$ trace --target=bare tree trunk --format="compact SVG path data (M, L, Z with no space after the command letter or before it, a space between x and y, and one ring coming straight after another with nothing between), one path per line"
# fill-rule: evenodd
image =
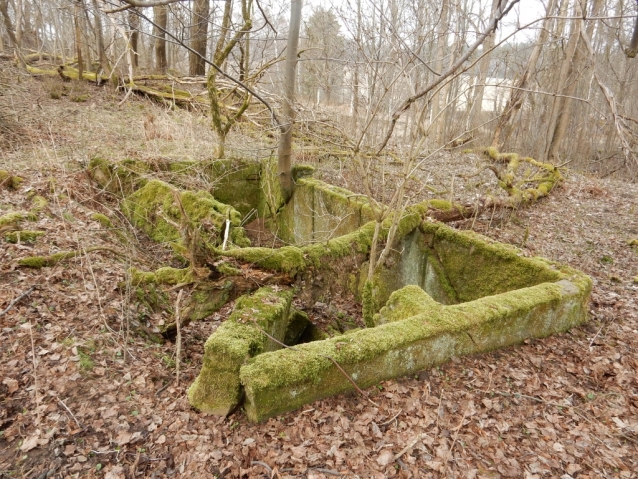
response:
M4 25L6 30L7 30L7 34L12 45L16 49L20 47L18 40L15 33L15 29L8 11L8 0L0 0L0 13L2 13Z
M134 68L137 68L139 65L139 36L140 20L136 8L131 8L128 12L128 19L130 34L130 44L132 52L132 63Z
M166 73L168 64L167 61L166 36L165 31L167 27L168 7L165 5L153 6L154 17L154 21L158 26L154 27L155 45L155 51L156 69L161 73Z
M359 54L358 56L358 49L355 58L352 98L351 114L353 121L353 130L356 131L358 122L359 108L359 66L358 62ZM357 44L360 49L362 45L361 30L361 0L357 0Z
M511 121L513 114L517 112L522 106L526 94L523 90L527 87L530 75L535 70L543 48L549 37L549 28L550 18L548 18L554 11L558 0L549 0L546 10L546 17L540 30L538 38L526 67L521 76L510 92L510 97L500 117L493 135L492 146L500 150L511 134ZM504 133L502 140L501 133Z
M435 71L439 72L443 71L443 64L444 56L448 49L449 11L449 0L442 0L438 29L438 39L436 49ZM431 102L432 106L431 115L431 122L436 124L435 131L436 131L435 138L437 140L443 128L442 121L439 117L445 102L442 91L433 95Z
M24 30L23 15L23 0L16 0L14 4L15 14L15 33L17 44L22 48L22 42Z
M278 148L278 172L281 186L286 200L288 200L292 194L294 187L291 171L292 141L292 135L295 112L293 106L295 95L295 79L302 4L302 0L291 0L291 10L290 25L288 35L285 70L284 87L283 116L283 123L281 127L281 133Z
M97 0L91 0L94 8L95 20L94 30L95 29L96 40L100 66L106 76L110 75L111 68L107 57L104 45L103 28L102 22L100 17L101 13L99 9Z
M474 91L474 96L473 103L474 107L470 113L468 124L470 130L474 130L478 128L482 121L482 107L485 88L485 84L487 80L491 57L490 52L494 46L495 40L495 34L491 33L485 40L483 48L483 57L479 64L479 72L478 77ZM492 0L492 4L490 18L494 15L499 4L499 0Z
M77 59L78 69L78 78L81 80L83 76L84 67L82 49L82 43L80 22L81 14L83 7L83 0L76 0L74 8L74 23L75 43Z
M573 102L572 96L576 90L577 83L575 75L579 70L582 63L583 57L578 50L578 44L580 41L580 31L582 27L583 20L575 20L573 24L571 34L567 46L557 83L562 97L555 97L550 120L548 134L549 141L547 145L544 157L545 160L552 160L558 158L560 146L564 138L571 119L571 113ZM582 6L579 0L575 0L574 5L574 17L582 17L583 6L586 8L586 0L583 0Z
M195 0L193 6L191 21L191 47L194 52L189 52L189 73L192 75L204 75L206 64L204 60L206 57L209 14L209 0Z
M251 95L246 93L243 98L242 104L234 113L222 114L222 107L216 83L218 71L216 68L210 68L207 80L207 87L209 95L212 123L218 138L218 142L216 156L222 158L225 153L225 143L228 132L249 106ZM227 40L231 22L232 9L231 0L226 0L222 25L222 33L215 48L214 63L220 69L229 56L234 47L252 30L252 0L241 0L243 25L235 31L234 35ZM250 45L248 41L245 46L246 50L246 56L243 61L246 62L243 68L247 70L249 57L248 50Z
M637 15L635 22L632 36L630 44L625 50L625 53L628 58L635 58L638 53L638 17Z

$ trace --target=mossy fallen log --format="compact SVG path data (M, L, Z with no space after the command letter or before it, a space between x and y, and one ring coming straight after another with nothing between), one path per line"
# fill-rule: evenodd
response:
M8 171L0 169L0 188L7 188L11 189L16 190L21 186L24 181L24 178L10 174Z
M427 216L442 222L451 222L471 218L485 211L493 209L515 209L532 203L549 195L551 191L562 183L564 179L557 166L550 163L543 163L528 157L522 157L515 153L500 153L493 146L480 151L491 162L479 171L491 170L497 178L498 185L507 193L507 197L492 195L485 195L473 203L464 204L448 202L443 200L430 200L430 209ZM519 175L519 169L524 164L528 165L528 169L523 175ZM537 170L536 174L531 173L532 168Z
M126 83L125 87L131 89L135 93L163 103L168 103L177 105L182 107L191 108L198 105L208 108L209 103L205 97L193 94L186 90L182 90L173 88L169 85L165 85L159 88L145 85L139 85L135 83Z
M28 65L26 67L28 73L35 75L60 76L61 78L71 80L79 80L79 69L64 65L54 69L45 69ZM110 76L102 75L98 75L97 73L83 70L82 79L85 80L96 83L105 83L111 80Z
M47 256L38 256L26 257L18 260L18 265L33 268L40 268L54 266L62 261L93 252L98 251L105 251L110 252L116 255L121 255L121 253L111 248L105 247L97 246L75 251L70 251L57 253Z
M33 243L40 237L46 234L46 232L42 231L18 230L14 231L8 232L4 234L4 239L10 243Z

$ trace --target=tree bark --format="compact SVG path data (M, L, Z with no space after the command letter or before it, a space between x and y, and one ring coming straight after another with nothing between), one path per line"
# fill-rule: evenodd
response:
M206 56L209 16L209 0L195 0L193 6L191 21L191 47L194 52L189 52L189 69L190 75L205 75L205 68L206 64L204 60Z
M441 11L437 33L438 37L436 51L435 70L440 73L444 68L443 60L445 55L448 51L449 9L449 0L442 0ZM439 91L432 96L431 105L432 105L431 116L431 123L435 123L435 139L438 140L443 131L443 120L440 116L445 100L443 92Z
M212 123L218 138L218 143L216 155L219 159L225 155L225 143L228 132L249 106L251 95L247 92L242 103L235 113L226 116L222 114L216 80L218 72L215 68L210 68L207 80L207 89L209 93ZM251 10L252 6L252 0L242 0L242 15L244 23L227 42L226 40L231 24L232 5L230 0L226 0L222 25L222 33L216 45L213 63L221 68L233 49L252 28Z
M288 200L292 195L294 187L291 171L292 141L292 135L295 113L293 106L295 95L295 80L297 61L297 55L301 16L302 0L291 0L291 9L290 24L288 36L285 69L283 111L283 122L281 126L281 133L278 148L278 171L280 183L285 199Z
M154 19L158 27L154 27L155 45L155 50L156 70L162 74L166 72L168 64L167 61L166 36L165 31L167 27L168 7L163 5L153 7Z
M137 8L131 8L128 12L128 19L130 34L130 45L132 52L132 63L134 68L137 68L139 65L139 34L140 22L139 17L137 14Z
M471 131L477 130L482 121L482 107L486 82L488 76L491 56L490 51L494 46L495 40L494 32L487 37L484 43L483 50L483 57L479 64L479 72L474 91L474 97L472 103L473 107L469 115L468 126ZM494 15L499 4L499 0L492 0L492 4L490 18Z
M83 78L83 71L84 67L83 62L82 48L81 31L80 23L81 13L83 6L83 0L76 0L74 7L74 22L75 44L77 57L78 71L78 78L81 79Z
M110 75L111 70L109 62L106 53L104 45L103 28L101 17L100 18L101 13L99 9L97 0L92 0L94 10L95 20L94 30L95 30L96 41L99 59L101 69L102 69L105 75ZM95 77L99 79L99 75Z
M559 149L564 138L571 119L571 112L573 104L572 97L576 90L577 82L575 76L582 64L583 57L578 50L578 44L580 40L580 31L582 27L583 20L575 20L572 29L561 68L559 77L557 81L558 89L562 96L554 99L548 132L549 141L547 145L543 160L553 160L559 157ZM582 17L583 7L586 7L586 0L581 4L579 0L574 1L574 17Z
M17 58L23 68L26 68L26 63L21 53L20 49L20 45L15 33L14 26L11 21L11 18L8 12L8 0L0 0L0 12L3 17L4 25Z
M637 15L635 22L632 36L631 41L629 47L625 51L626 56L629 58L635 58L638 53L638 17Z
M523 90L527 87L531 73L535 70L543 48L549 37L549 24L551 21L550 16L556 7L557 0L550 0L546 9L546 17L543 22L538 38L526 67L521 76L510 92L510 96L496 127L493 136L491 145L500 150L511 134L511 121L512 117L522 106L526 94Z

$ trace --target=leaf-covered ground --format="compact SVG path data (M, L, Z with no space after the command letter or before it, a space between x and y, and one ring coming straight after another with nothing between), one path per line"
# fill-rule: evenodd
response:
M563 478L638 477L638 295L638 248L628 243L638 237L638 186L614 180L598 180L570 173L564 185L533 207L495 218L489 215L458 225L521 247L526 255L541 255L581 269L594 278L590 322L561 335L478 356L460 358L412 377L383 383L367 391L378 406L357 395L322 400L259 425L249 424L241 410L224 419L192 411L184 393L198 372L205 339L225 317L227 309L183 329L180 384L175 383L175 344L155 345L134 333L141 314L137 302L118 286L131 263L149 270L168 259L163 250L141 238L128 244L91 217L96 210L120 217L89 183L81 168L96 153L111 158L207 158L210 153L212 136L203 118L184 111L172 111L136 98L118 108L121 95L89 85L70 85L71 93L56 100L49 95L56 81L22 77L4 84L0 167L26 179L17 190L0 188L0 214L33 209L32 194L44 196L49 203L35 221L24 220L22 228L47 232L33 244L0 242L0 477L127 477L354 477ZM443 157L429 161L427 177L437 189L448 188L451 175L468 159ZM77 257L40 270L18 267L17 259L71 250L81 251ZM83 252L92 246L106 246L117 251ZM4 312L17 297L30 290L29 294ZM72 101L88 94L87 102Z

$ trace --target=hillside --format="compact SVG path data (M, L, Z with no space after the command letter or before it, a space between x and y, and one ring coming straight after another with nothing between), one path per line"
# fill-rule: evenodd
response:
M91 158L163 160L211 158L214 137L201 113L165 107L134 95L119 107L122 95L106 88L49 78L34 78L5 66L2 96L0 168L25 179L20 185L0 188L0 217L12 211L34 211L34 194L46 199L28 228L47 233L34 243L0 241L0 401L0 477L380 477L526 477L638 477L638 246L629 243L638 239L638 185L617 180L599 179L568 171L563 185L533 206L513 212L488 214L455 225L522 248L524 255L548 257L584 271L594 279L590 322L565 334L478 356L460 358L414 377L385 382L367 391L378 407L359 396L334 397L258 425L249 423L240 409L226 418L207 416L192 410L184 393L199 371L205 340L228 314L228 308L182 330L181 381L175 385L175 343L156 344L140 335L139 306L117 288L131 265L143 264L148 270L169 261L170 254L139 235L137 244L124 245L96 219L94 212L117 214L115 202L105 202L83 170ZM432 158L422 167L423 178L434 189L459 198L476 194L468 179L450 180L455 173L474 171L473 157L450 151ZM357 175L338 159L299 153L297 159L315 164L318 176L355 190ZM260 158L271 145L250 137L254 124L228 140L233 155ZM35 270L18 266L19 258L71 250L82 253L55 265Z

